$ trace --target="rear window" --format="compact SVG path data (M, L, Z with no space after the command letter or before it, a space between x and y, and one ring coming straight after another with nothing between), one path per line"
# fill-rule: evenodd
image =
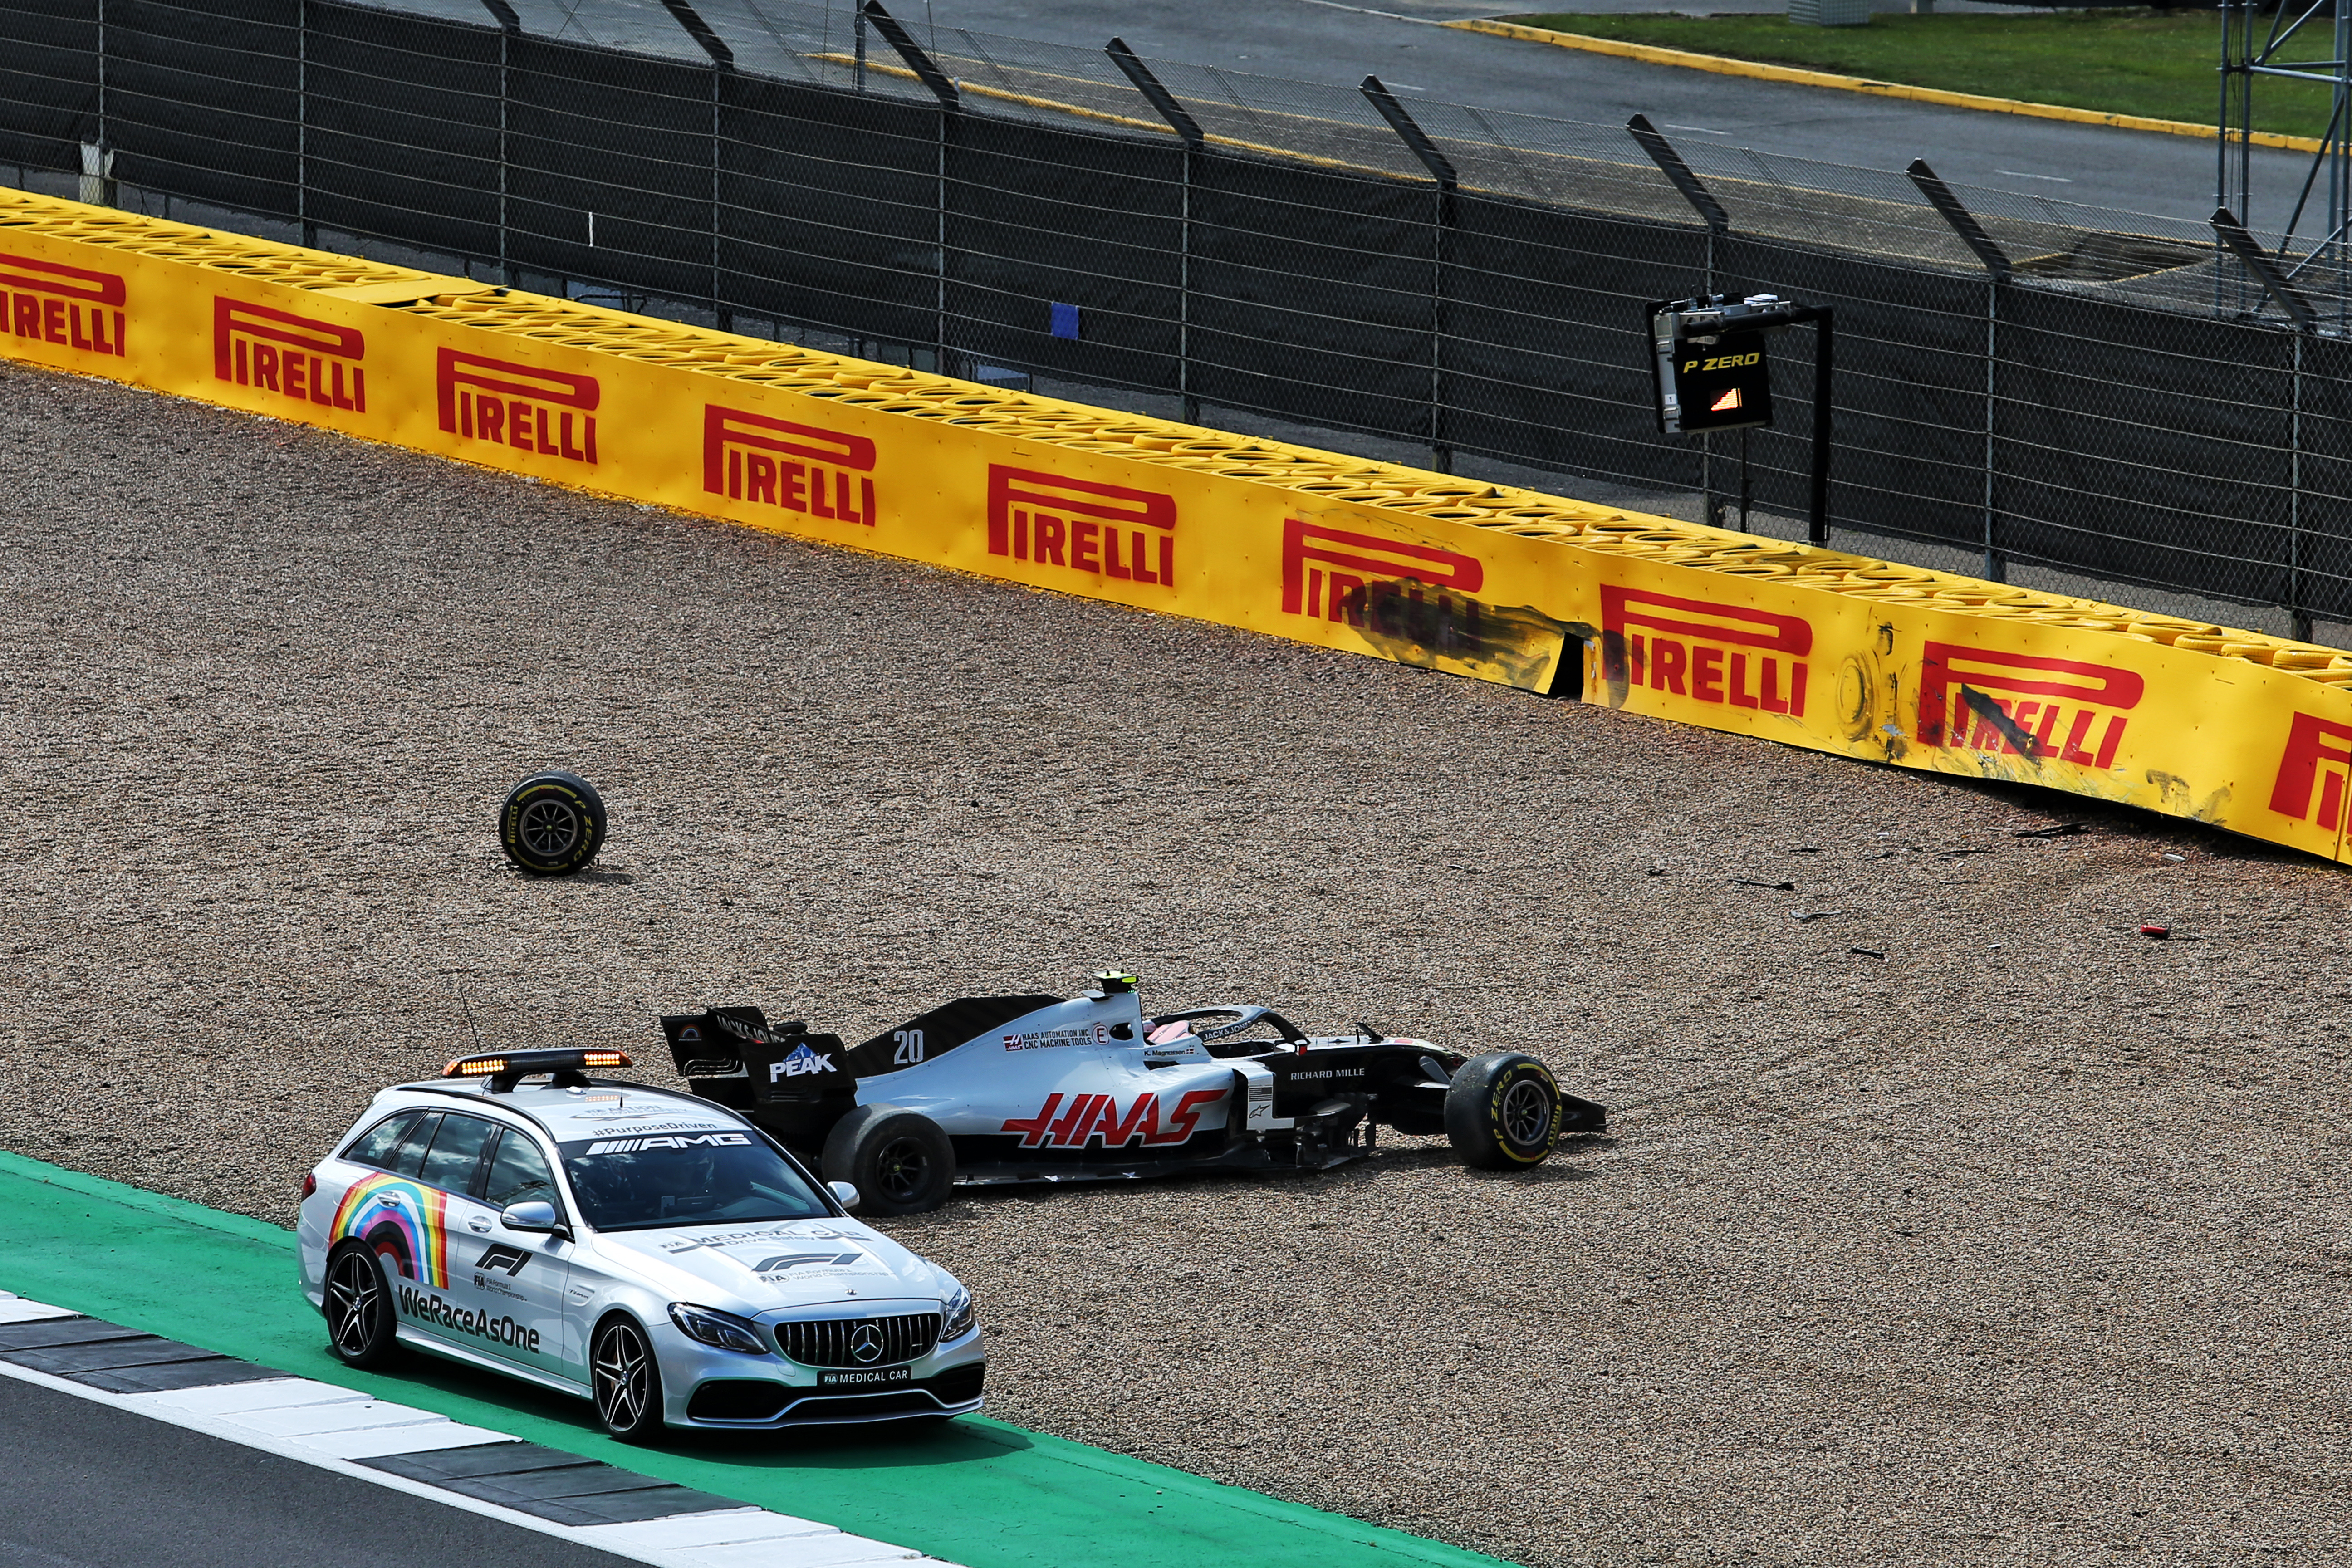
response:
M426 1184L451 1193L467 1194L472 1190L485 1147L497 1129L495 1124L477 1117L446 1112L421 1168L420 1179Z
M341 1157L348 1162L370 1167L383 1168L392 1153L421 1113L414 1109L398 1112L377 1124L351 1146Z
M428 1147L442 1118L442 1112L432 1111L421 1113L404 1136L383 1162L382 1168L390 1173L413 1178L418 1176Z

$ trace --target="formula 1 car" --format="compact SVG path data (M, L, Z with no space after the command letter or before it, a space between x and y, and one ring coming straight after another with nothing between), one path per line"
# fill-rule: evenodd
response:
M736 1113L688 1095L585 1073L631 1064L621 1051L548 1048L470 1057L450 1063L442 1079L385 1089L303 1183L298 1235L302 1289L326 1320L331 1352L352 1366L379 1367L408 1346L592 1401L605 1431L625 1441L654 1441L667 1427L740 1429L947 1419L981 1409L985 1354L971 1292L951 1276L847 1215L860 1196L844 1185L826 1186Z
M1134 1179L1209 1169L1326 1169L1370 1152L1381 1124L1409 1134L1445 1134L1467 1165L1487 1169L1528 1168L1547 1159L1564 1135L1603 1131L1603 1108L1563 1091L1538 1060L1501 1051L1471 1057L1359 1024L1351 1035L1312 1037L1265 1005L1223 1005L1145 1016L1131 976L1105 971L1082 996L996 995L954 999L854 1047L798 1020L771 1024L758 1007L730 1006L661 1018L676 1065L693 1092L737 1110L834 1179L856 1185L868 1212L902 1215L938 1207L954 1184Z

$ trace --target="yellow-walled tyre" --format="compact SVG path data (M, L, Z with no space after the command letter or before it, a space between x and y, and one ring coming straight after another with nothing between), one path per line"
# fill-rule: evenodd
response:
M603 847L609 818L600 795L586 780L568 772L551 771L532 775L516 785L502 805L499 820L500 847L510 862L528 874L542 876L567 875L586 867Z
M1501 1170L1529 1168L1545 1161L1558 1145L1564 1128L1562 1096L1550 1072L1532 1058L1518 1053L1493 1052L1474 1058L1453 1074L1444 1104L1444 1124L1450 1142L1466 1164L1475 1169Z

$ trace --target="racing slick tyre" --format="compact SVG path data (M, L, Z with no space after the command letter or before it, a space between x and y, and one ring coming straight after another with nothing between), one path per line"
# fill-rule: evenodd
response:
M382 1368L397 1356L396 1323L392 1298L375 1253L362 1243L352 1241L337 1247L327 1259L322 1311L327 1322L331 1353L347 1365L362 1369Z
M847 1182L856 1187L865 1211L881 1215L903 1215L934 1210L946 1200L956 1179L954 1150L943 1130L930 1118L885 1103L857 1108L842 1118L828 1135L820 1160L825 1180Z
M663 1399L658 1365L645 1331L632 1319L615 1315L598 1325L592 1345L591 1363L593 1401L601 1423L608 1434L624 1443L643 1444L656 1439L663 1431Z
M500 846L508 859L523 872L537 876L567 875L587 866L601 849L606 836L608 816L598 791L583 778L567 772L552 771L533 774L515 785L502 804L499 819Z
M1563 1132L1562 1096L1549 1071L1533 1058L1518 1053L1495 1052L1475 1058L1453 1074L1444 1112L1446 1133L1454 1150L1470 1168L1492 1170L1522 1169L1540 1163L1553 1152Z

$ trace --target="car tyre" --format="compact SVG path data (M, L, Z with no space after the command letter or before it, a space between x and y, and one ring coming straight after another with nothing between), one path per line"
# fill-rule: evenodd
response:
M396 1317L392 1296L376 1254L364 1244L352 1240L331 1251L326 1265L322 1312L327 1321L331 1352L348 1366L363 1369L381 1368L397 1358Z
M1539 1163L1550 1155L1562 1135L1565 1122L1563 1097L1549 1071L1533 1058L1518 1053L1495 1052L1475 1058L1453 1074L1444 1104L1444 1129L1454 1150L1470 1168L1490 1170L1525 1169Z
M592 1342L591 1365L593 1391L599 1421L609 1435L624 1443L643 1444L654 1440L663 1431L663 1396L658 1364L646 1331L631 1318L614 1315L599 1325Z
M876 1105L856 1108L835 1125L824 1146L820 1161L825 1180L848 1182L858 1189L863 1212L888 1215L929 1212L945 1203L956 1178L955 1154L946 1132L929 1117L891 1105Z
M561 876L578 871L593 860L604 843L609 820L605 805L595 787L575 773L552 770L530 776L514 786L500 807L499 841L507 858L520 869L532 876Z

